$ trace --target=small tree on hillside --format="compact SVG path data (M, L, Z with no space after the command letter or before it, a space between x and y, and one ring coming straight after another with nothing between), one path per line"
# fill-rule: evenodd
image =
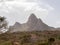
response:
M5 33L3 32L7 31L7 22L5 17L1 17L0 15L0 33Z
M49 40L48 38L48 44L51 45L54 43L55 39L54 38L50 38Z

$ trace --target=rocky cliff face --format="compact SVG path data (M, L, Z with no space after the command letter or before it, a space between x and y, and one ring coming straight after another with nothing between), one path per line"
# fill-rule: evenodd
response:
M50 30L51 29L50 26L49 26L44 23L43 22L42 20L37 18L35 15L36 14L31 14L29 17L28 21L26 23L22 24L21 24L17 22L16 22L14 26L12 26L12 30L9 32L13 32L22 31L39 31L42 30L40 31L46 30ZM11 28L10 27L10 29L11 29Z
M42 20L37 18L34 14L31 14L31 15L28 20L27 24L29 27L29 31L30 29L33 30L39 30L37 31L42 30L49 30L51 28L49 26L44 23L43 22Z

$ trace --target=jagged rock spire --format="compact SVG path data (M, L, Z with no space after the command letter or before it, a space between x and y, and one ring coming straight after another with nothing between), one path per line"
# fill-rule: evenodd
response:
M39 31L46 30L50 30L51 29L50 26L49 26L43 22L40 18L38 19L33 12L29 17L27 22L23 24L19 24L18 22L14 24L16 25L13 26L13 30L11 32L24 31Z
M37 21L37 18L33 12L29 17L28 22L29 23L33 23Z

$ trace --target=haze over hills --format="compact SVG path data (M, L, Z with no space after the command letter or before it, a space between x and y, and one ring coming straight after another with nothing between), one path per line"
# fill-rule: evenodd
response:
M54 28L55 27L51 27L44 23L39 17L39 19L35 16L36 15L32 13L29 17L27 22L23 24L21 24L18 22L17 22L12 26L10 26L9 31L12 32L25 31L38 31L49 30L53 30Z

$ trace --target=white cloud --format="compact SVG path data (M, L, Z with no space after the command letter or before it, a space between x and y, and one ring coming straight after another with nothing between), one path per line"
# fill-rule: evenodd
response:
M60 21L56 21L56 25L60 25Z
M25 15L27 17L30 13L32 13L32 12L35 13L37 15L37 17L43 18L42 19L46 17L51 10L55 9L49 5L48 5L40 1L40 0L12 0L12 1L9 1L9 0L7 1L7 0L5 0L5 2L0 3L0 15L3 15L9 17L9 20L11 20L13 18L13 20L11 21L11 23L15 22L15 21L20 21L23 22L23 21L20 20L26 20L24 18ZM8 15L10 15L8 16ZM26 14L27 13L27 14ZM14 16L13 16L14 15ZM17 15L18 15L18 16ZM22 16L22 17L21 16ZM21 17L21 18L20 18Z
M7 2L2 2L5 4L3 4L5 8L7 8L12 9L13 7L14 6L19 7L17 6L22 7L24 7L26 12L26 10L37 10L44 11L48 10L47 11L55 9L54 8L47 4L43 3L38 0L15 0L11 2L8 0L10 2L8 2L5 0ZM32 2L27 2L30 1Z
M60 27L60 21L57 21L52 25L57 28Z

